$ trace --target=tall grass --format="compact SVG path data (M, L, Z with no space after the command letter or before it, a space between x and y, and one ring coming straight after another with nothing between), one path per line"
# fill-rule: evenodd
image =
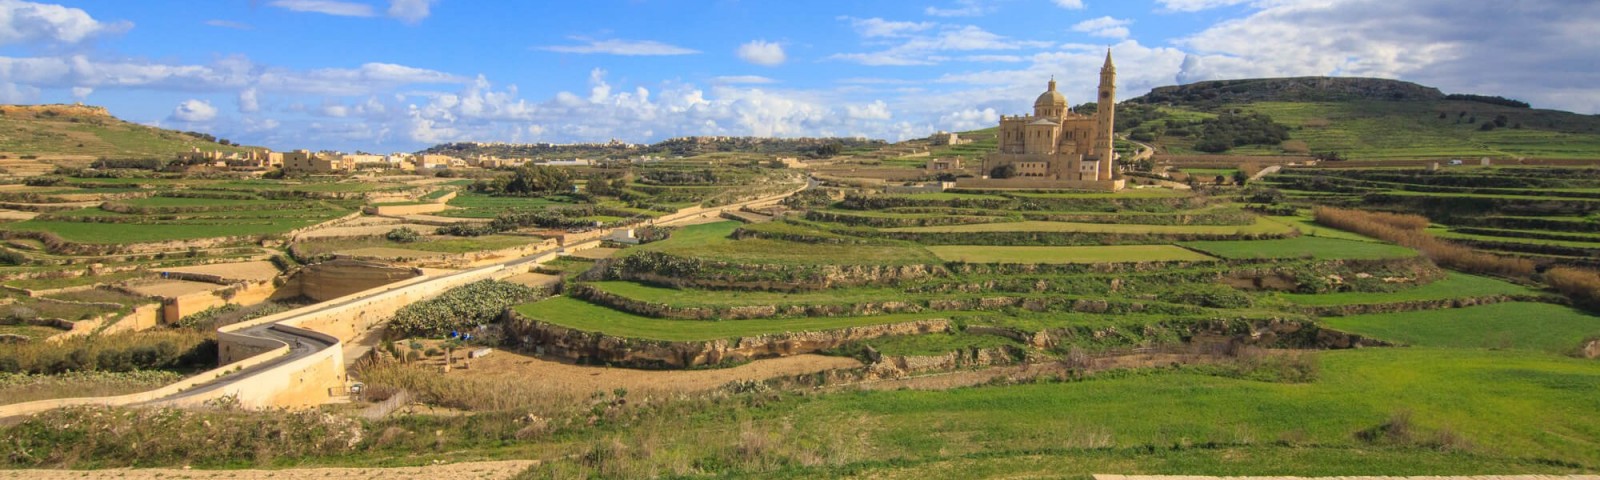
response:
M1600 310L1600 274L1592 270L1568 267L1554 267L1544 273L1544 281L1555 290L1572 299L1577 305L1590 310Z
M1315 220L1321 224L1385 240L1418 250L1439 265L1464 272L1494 275L1516 278L1531 279L1536 271L1536 263L1528 259L1507 257L1481 252L1436 238L1425 230L1430 221L1424 216L1375 212L1320 206L1314 210Z

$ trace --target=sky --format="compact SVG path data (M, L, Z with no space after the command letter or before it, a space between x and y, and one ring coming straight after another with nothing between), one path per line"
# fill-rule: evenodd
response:
M1314 75L1378 77L1412 81L1454 93L1501 95L1556 109L1595 115L1600 109L1600 4L1593 0L889 0L589 0L572 2L473 0L148 0L40 1L0 0L0 103L84 103L104 106L124 120L175 129L204 131L242 143L273 148L381 152L415 151L442 142L650 142L686 135L857 136L898 140L994 126L1001 114L1029 114L1032 100L1053 76L1072 105L1091 99L1107 48L1117 61L1119 99L1132 98L1154 87L1207 80Z

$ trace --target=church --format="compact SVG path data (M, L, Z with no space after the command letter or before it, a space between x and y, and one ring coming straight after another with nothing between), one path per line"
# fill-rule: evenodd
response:
M982 178L968 180L957 185L981 188L1053 188L1115 191L1122 188L1124 181L1114 178L1113 130L1115 110L1115 69L1109 50L1100 74L1096 112L1089 116L1069 110L1067 98L1056 89L1056 82L1052 77L1046 91L1036 99L1032 116L1002 116L997 134L998 150L985 156L981 169Z

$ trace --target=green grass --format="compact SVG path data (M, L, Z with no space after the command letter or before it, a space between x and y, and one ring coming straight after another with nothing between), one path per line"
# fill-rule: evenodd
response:
M553 206L574 205L575 201L568 197L562 196L538 197L502 197L470 192L460 192L457 196L448 201L447 205L461 208L458 210L448 210L435 215L465 218L492 218L503 213L542 210Z
M1249 225L1152 225L1030 221L940 226L889 228L884 231L933 233L986 232L1074 232L1097 233L1150 234L1202 234L1221 235L1244 234L1279 234L1291 232L1292 228L1280 223L1258 219L1256 223Z
M1298 216L1273 216L1263 217L1270 221L1281 223L1299 230L1303 235L1307 236L1360 241L1370 241L1374 242L1378 240L1355 233L1337 229L1318 224L1308 214Z
M1414 250L1391 244L1320 237L1301 236L1296 238L1247 241L1208 241L1186 242L1181 245L1219 257L1229 259L1303 258L1328 259L1375 259L1412 257L1417 255Z
M670 320L645 317L606 308L568 297L555 297L515 307L516 312L528 318L581 330L622 337L674 341L702 341L788 332L833 330L847 327L886 324L948 317L941 313L923 313L849 317L818 317L787 319L734 320L720 321Z
M1327 318L1321 321L1331 328L1415 346L1435 347L1515 349L1562 353L1573 351L1584 339L1600 335L1600 318L1563 306L1540 303L1511 302L1465 308Z
M633 299L677 307L768 305L827 305L882 301L889 298L910 299L915 296L893 288L864 287L832 289L820 291L781 292L727 290L679 289L625 281L602 281L588 283L603 291Z
M674 232L669 239L635 247L632 251L657 251L680 255L743 263L762 264L871 264L880 265L927 264L940 263L939 259L926 249L913 244L888 242L868 245L813 244L764 239L733 240L727 237L743 224L733 221L724 221L685 227Z
M1283 294L1283 298L1293 304L1311 306L1323 306L1394 303L1402 302L1480 297L1494 295L1538 295L1542 293L1537 290L1497 279L1454 272L1450 272L1446 278L1427 284L1394 292L1377 293L1353 292L1322 294Z
M956 245L952 246L930 246L926 248L943 260L976 263L1057 264L1072 263L1111 263L1134 262L1195 261L1215 260L1213 258L1181 247L1166 245L1071 246L1011 246Z

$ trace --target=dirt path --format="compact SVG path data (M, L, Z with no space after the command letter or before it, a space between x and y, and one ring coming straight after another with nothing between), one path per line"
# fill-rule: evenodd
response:
M493 462L475 462L413 467L383 468L302 468L278 470L194 470L172 469L113 469L88 471L76 470L0 470L0 480L34 480L107 479L130 480L159 479L167 480L182 479L206 480L213 479L257 479L294 480L359 479L405 480L505 479L509 478L533 465L534 461L497 461Z
M543 385L566 390L579 395L622 388L633 390L693 392L716 389L730 382L742 380L758 380L861 366L860 362L851 358L816 355L803 355L761 360L730 368L695 370L643 370L597 366L582 366L558 362L507 351L496 351L491 355L471 361L470 368L453 370L449 375L459 375L483 378L500 378L515 382L538 381Z

